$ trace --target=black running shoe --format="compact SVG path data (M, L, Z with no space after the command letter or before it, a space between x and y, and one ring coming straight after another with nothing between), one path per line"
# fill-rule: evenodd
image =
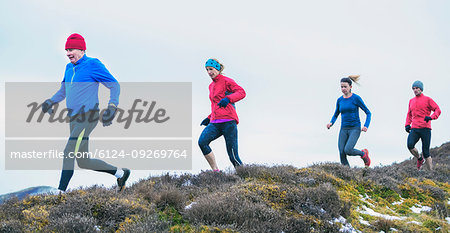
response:
M122 177L117 179L117 183L119 188L119 192L123 192L121 191L125 190L125 186L126 182L129 177L131 172L130 171L129 169L125 168L123 168L124 172L123 176Z

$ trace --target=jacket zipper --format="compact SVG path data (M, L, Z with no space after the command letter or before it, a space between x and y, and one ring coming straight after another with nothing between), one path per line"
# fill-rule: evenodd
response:
M75 76L75 65L73 68L73 74L71 80L71 84L72 84L74 76Z

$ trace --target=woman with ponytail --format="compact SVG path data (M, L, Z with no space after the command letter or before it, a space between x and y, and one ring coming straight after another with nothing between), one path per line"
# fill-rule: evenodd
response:
M360 156L366 167L369 167L371 162L369 157L369 153L367 149L359 150L354 148L360 135L361 131L367 132L371 119L371 113L364 103L361 97L351 91L353 82L357 83L359 79L360 75L353 75L341 79L340 83L343 96L337 99L336 108L335 112L330 122L326 127L330 130L340 113L341 115L341 127L338 140L338 145L341 164L349 166L347 156ZM366 113L366 118L364 126L361 129L361 124L359 116L359 107Z
M214 154L209 145L212 141L223 135L225 139L227 151L230 160L234 167L242 165L241 161L238 154L237 127L239 120L235 108L234 103L242 99L246 96L244 89L233 80L221 74L225 66L215 59L210 59L206 62L205 67L207 72L212 81L209 87L209 96L211 103L211 114L199 124L206 126L199 138L198 144L203 154L211 167L215 171L219 171L218 167L216 163Z

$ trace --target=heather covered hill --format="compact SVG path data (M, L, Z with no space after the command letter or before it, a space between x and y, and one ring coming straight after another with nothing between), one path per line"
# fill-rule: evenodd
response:
M0 207L0 232L381 232L448 232L450 228L449 208L450 192L450 142L431 150L435 165L433 171L417 171L414 160L408 160L390 165L371 168L348 168L335 163L323 163L304 168L298 168L291 166L274 166L250 165L240 168L235 172L225 172L217 173L209 171L194 175L188 174L178 176L168 175L148 178L134 184L123 193L117 194L114 190L96 186L76 190L60 195L43 194L30 196L22 200L15 198L5 201Z

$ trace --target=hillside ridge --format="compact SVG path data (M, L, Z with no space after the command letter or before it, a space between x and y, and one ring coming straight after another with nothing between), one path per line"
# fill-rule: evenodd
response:
M336 163L322 163L303 168L283 165L276 166L248 165L239 168L234 172L220 172L204 171L198 174L166 175L144 179L134 184L122 193L117 193L115 189L95 186L73 190L59 195L43 194L29 196L23 199L13 198L0 205L0 232L201 232L397 232L448 232L450 228L449 208L450 188L450 143L431 149L434 165L433 171L417 170L413 158L386 166L377 166L373 168L349 168Z

